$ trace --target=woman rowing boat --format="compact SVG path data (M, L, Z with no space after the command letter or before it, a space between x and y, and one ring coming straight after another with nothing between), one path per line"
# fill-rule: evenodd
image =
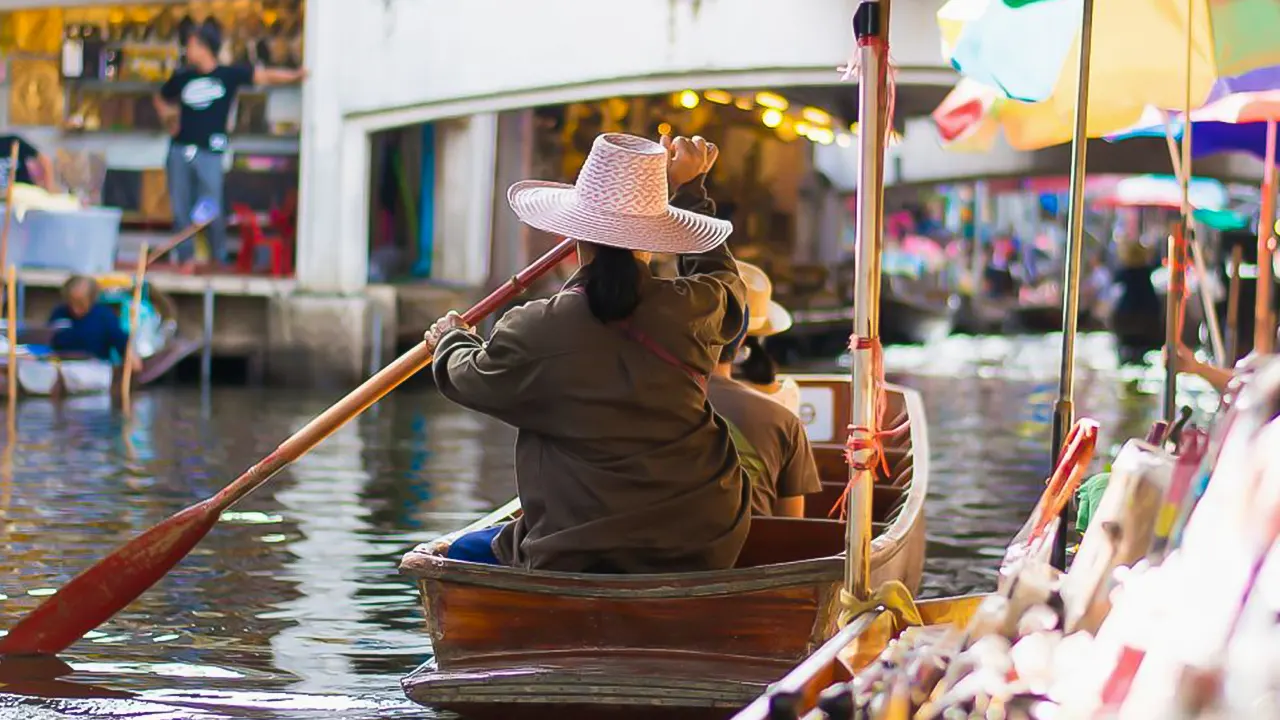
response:
M425 340L436 354L432 372L442 395L517 427L516 484L524 514L512 523L462 536L450 546L449 558L555 571L631 573L697 571L732 567L748 533L752 489L744 476L726 424L713 413L706 396L707 378L717 363L719 348L735 339L745 321L745 291L736 263L724 243L733 226L708 216L715 211L702 182L717 157L716 147L698 138L663 139L662 144L622 133L598 136L575 185L530 181L515 184L507 196L520 220L541 230L577 239L582 266L558 295L514 309L498 322L487 344L452 313L434 323ZM646 266L652 253L680 254L679 278L655 278Z

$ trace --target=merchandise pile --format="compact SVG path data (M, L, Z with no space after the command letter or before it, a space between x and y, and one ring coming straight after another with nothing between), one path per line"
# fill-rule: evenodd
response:
M1067 573L1059 573L1048 562L1058 522L1044 500L1006 552L996 593L984 599L966 625L909 628L849 682L826 688L810 718L915 720L974 718L1134 719L1280 717L1280 451L1280 360L1267 359L1231 389L1211 432L1187 426L1126 443L1114 460L1109 481Z

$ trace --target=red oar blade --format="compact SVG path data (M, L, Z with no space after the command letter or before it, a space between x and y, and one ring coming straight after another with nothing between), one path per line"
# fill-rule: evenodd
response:
M219 519L220 513L210 500L187 508L135 538L78 575L24 618L0 640L0 655L58 654L137 598L183 559Z

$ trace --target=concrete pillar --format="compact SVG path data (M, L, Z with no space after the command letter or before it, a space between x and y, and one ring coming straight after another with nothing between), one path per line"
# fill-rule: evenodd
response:
M316 3L304 26L310 76L304 84L300 153L299 222L296 253L297 291L271 300L267 325L267 376L271 381L294 384L349 385L363 376L369 340L369 303L363 292L367 286L370 147L368 134L343 116L341 82L345 72L344 19L346 12L341 3Z
M304 26L310 76L303 89L303 119L300 144L300 210L296 266L299 289L307 293L356 294L367 284L369 183L369 138L365 132L351 124L343 117L340 89L346 54L342 52L345 10L340 3L316 3Z
M435 260L432 280L463 286L480 286L488 277L494 200L498 121L497 113L484 113L438 123L437 198L435 224Z

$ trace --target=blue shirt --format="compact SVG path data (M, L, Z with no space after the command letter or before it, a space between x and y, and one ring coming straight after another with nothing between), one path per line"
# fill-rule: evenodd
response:
M66 305L59 305L51 314L49 324L57 328L51 341L52 349L57 353L82 353L104 360L111 361L124 358L127 349L128 335L124 330L120 319L108 305L99 303L93 306L87 314L79 318L72 318Z

